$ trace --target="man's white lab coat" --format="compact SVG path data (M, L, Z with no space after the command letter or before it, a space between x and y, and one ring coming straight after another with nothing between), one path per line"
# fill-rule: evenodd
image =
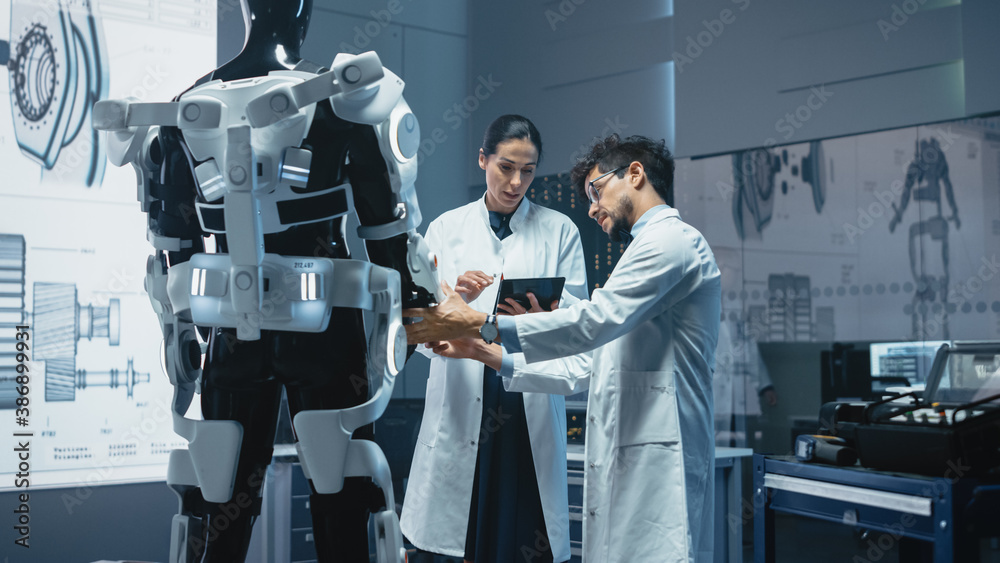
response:
M462 557L464 552L476 460L483 413L483 364L469 359L450 359L432 355L424 411L402 509L401 524L403 533L416 547L436 553ZM509 278L565 276L564 297L586 298L586 273L578 228L564 215L524 199L509 222L513 233L501 242L492 231L485 202L481 199L445 213L429 225L426 240L439 259L439 278L453 285L459 275L473 269L498 277L470 306L481 312L492 312L499 286L500 273ZM555 561L569 560L568 502L566 464L566 424L564 396L524 392L523 398L532 454L548 538ZM511 415L488 412L486 428L503 424Z
M714 459L712 377L720 314L720 275L710 248L698 230L682 222L676 210L664 206L641 228L604 286L594 291L591 299L553 312L513 317L525 361L536 362L594 349L587 415L584 508L584 561L591 563L620 562L707 562L712 560ZM574 393L586 385L586 373L564 374L547 363L535 364L515 361L514 376L505 380L509 390Z

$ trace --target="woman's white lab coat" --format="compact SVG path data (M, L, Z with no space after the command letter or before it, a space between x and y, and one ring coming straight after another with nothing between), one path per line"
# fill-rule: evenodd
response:
M550 313L514 317L525 361L536 362L593 349L593 366L589 383L584 504L584 561L591 563L624 562L712 561L714 448L712 416L712 373L720 316L720 276L710 249L699 232L681 221L675 209L666 208L658 212L637 234L603 288L594 290L591 299ZM539 367L539 363L516 363L513 378L504 378L508 390L572 393L587 385L586 371L568 375Z
M441 554L463 556L483 412L483 364L468 359L449 359L432 355L425 406L402 509L401 526L404 535L418 548ZM429 225L425 239L438 256L440 278L453 286L459 275L473 269L495 276L496 281L469 305L481 312L492 312L501 273L507 278L544 277L565 277L564 297L586 298L586 274L578 228L564 215L524 199L509 222L513 234L500 241L491 229L485 202L481 199L445 213ZM570 558L566 462L566 424L564 396L524 392L523 399L530 443L548 538L538 538L549 543L556 562ZM500 412L486 412L485 429L503 424L512 415Z

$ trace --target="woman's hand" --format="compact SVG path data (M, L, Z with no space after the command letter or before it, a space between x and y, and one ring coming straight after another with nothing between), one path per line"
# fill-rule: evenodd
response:
M471 359L480 362L500 372L502 365L502 348L496 344L488 344L480 338L465 337L446 341L429 342L425 345L438 355L448 358Z
M457 278L454 290L462 296L466 303L473 301L481 294L484 289L493 283L494 279L493 277L477 270L478 271L468 271L461 275Z
M438 341L425 343L427 347L437 354L444 357L451 358L464 359L468 358L475 359L481 348L488 346L482 339L468 338L460 338L448 341Z
M548 312L538 304L536 296L532 292L528 292L527 295L531 308L527 310L513 298L507 298L505 303L497 303L498 314L502 312L508 315L518 315L528 313ZM556 300L551 303L551 310L557 310L559 301Z

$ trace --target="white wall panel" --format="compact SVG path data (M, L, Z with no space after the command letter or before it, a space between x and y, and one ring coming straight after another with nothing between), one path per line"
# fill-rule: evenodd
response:
M467 57L465 38L408 27L405 32L405 61L407 86L404 95L420 122L422 140L418 154L420 159L417 187L424 220L420 230L425 231L428 223L442 212L467 202L465 186L469 183L465 166L468 161L476 158L476 152L471 148L468 136L468 121L464 109L456 110L456 104L464 108L469 97L475 100L474 93L478 84L474 78L466 79Z
M780 72L777 90L782 91L860 79L954 62L962 59L962 22L960 6L949 6L933 10L916 12L901 26L894 26L889 18L889 27L880 28L867 18L854 24L812 33L782 37L778 42L775 56Z
M582 148L595 137L617 132L626 135L640 133L673 141L672 92L670 61L671 1L617 2L594 0L582 3L517 0L503 3L476 3L470 18L470 77L490 76L501 85L472 117L472 135L477 138L494 118L505 113L520 113L535 121L542 135L545 152L538 171L545 175L568 170ZM470 162L470 177L482 176L477 166Z
M302 57L328 67L338 52L359 53L373 50L377 52L384 66L397 74L402 75L403 48L402 27L394 23L383 25L371 17L365 18L327 10L318 7L314 9L309 31L302 49Z
M966 110L968 115L976 115L1000 111L1000 32L1000 3L995 0L965 0L962 4L963 22L963 41L966 87Z
M713 154L759 146L772 138L781 143L840 136L1000 111L997 71L1000 60L1000 45L995 38L1000 19L1000 8L995 2L940 0L818 2L814 1L706 0L677 0L674 18L674 58L676 65L677 153L687 156ZM809 104L811 88L822 85L834 93L827 102ZM796 110L810 119L795 119L794 134L786 139L788 116L796 117ZM717 25L725 9L733 13L727 24Z
M459 0L314 0L314 10L319 9L353 15L366 19L403 25L419 27L429 30L465 36L467 28L468 1Z

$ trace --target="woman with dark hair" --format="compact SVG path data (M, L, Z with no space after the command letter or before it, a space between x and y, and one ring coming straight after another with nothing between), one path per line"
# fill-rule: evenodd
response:
M432 344L425 352L432 358L424 411L402 511L401 525L404 535L419 549L481 563L563 561L570 559L566 463L565 401L560 395L506 392L496 371L477 361L455 357L470 355L467 349L460 354L453 347L477 348L500 359L501 349L485 331L481 339ZM478 158L487 180L484 197L441 215L428 226L426 240L438 257L440 279L449 282L474 309L492 314L501 276L508 278L566 277L563 299L573 301L587 297L585 267L579 233L572 221L562 214L530 202L524 196L533 179L543 150L540 135L530 120L518 115L502 115L488 126ZM530 312L512 302L499 304L500 313L518 314ZM523 365L523 357L514 353L501 361Z

